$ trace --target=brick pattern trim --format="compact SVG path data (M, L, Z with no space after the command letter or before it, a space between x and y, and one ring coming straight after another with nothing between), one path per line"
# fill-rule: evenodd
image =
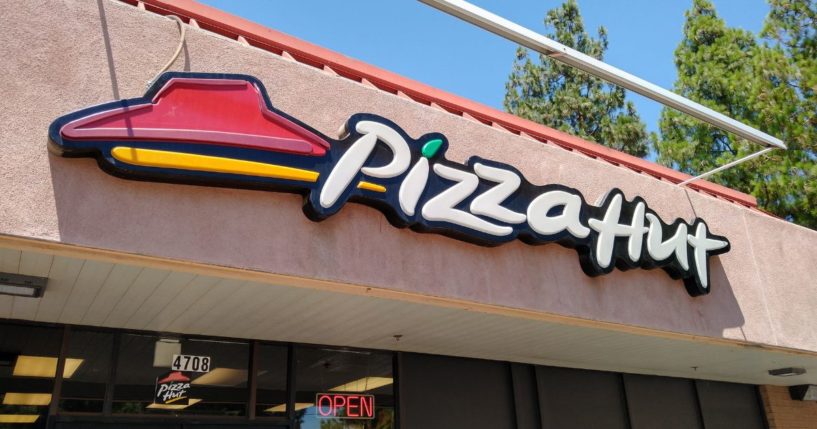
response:
M768 424L769 429L817 429L817 401L802 401L792 400L790 396L788 387L782 386L773 386L765 385L759 387Z

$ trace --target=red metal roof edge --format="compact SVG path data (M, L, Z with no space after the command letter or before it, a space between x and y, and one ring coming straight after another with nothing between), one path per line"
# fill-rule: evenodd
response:
M147 10L164 15L176 15L189 22L193 19L198 27L237 40L241 38L251 45L324 70L328 69L341 76L360 82L368 83L382 90L395 94L401 93L418 102L428 105L437 105L450 112L461 116L468 115L488 125L496 125L515 134L526 134L543 142L549 142L568 150L574 150L592 158L596 158L673 183L679 183L691 176L652 162L594 143L438 89L304 41L192 0L119 0L132 5L143 6ZM721 185L703 180L688 184L689 188L751 208L757 208L757 201L755 197Z

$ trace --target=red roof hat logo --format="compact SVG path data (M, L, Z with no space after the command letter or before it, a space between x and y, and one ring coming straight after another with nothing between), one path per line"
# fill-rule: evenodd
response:
M81 117L63 125L59 131L61 137L67 140L78 141L104 140L109 141L154 141L211 144L322 157L330 146L326 141L312 132L269 109L258 85L247 80L171 77L148 102L126 105Z
M190 378L178 371L173 371L175 372L170 372L167 376L157 381L158 384L162 384L170 382L180 382L185 383L190 381Z

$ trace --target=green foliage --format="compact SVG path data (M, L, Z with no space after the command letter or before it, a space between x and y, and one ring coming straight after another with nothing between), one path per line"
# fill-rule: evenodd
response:
M649 149L649 140L647 132L632 103L625 101L625 90L569 66L558 63L543 55L538 55L538 60L531 59L528 50L519 47L513 66L513 70L506 85L505 108L510 113L640 157L646 156ZM585 30L576 0L569 0L558 8L548 11L543 24L550 30L549 37L563 44L600 60L608 46L606 31L603 26L598 29L597 37L591 37Z
M694 0L692 8L687 12L683 39L674 53L678 75L674 90L684 96L782 139L790 148L786 151L777 150L765 156L725 171L708 179L754 195L762 208L787 219L812 228L817 227L817 169L815 153L817 142L817 39L817 5L814 0L770 0L771 10L760 40L752 32L727 27L708 0ZM666 107L662 112L660 123L661 138L655 144L658 162L691 174L698 174L758 150L758 146Z

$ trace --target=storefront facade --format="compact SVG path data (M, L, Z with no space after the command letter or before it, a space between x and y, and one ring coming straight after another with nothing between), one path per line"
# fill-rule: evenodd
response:
M193 2L96 0L51 3L13 2L0 5L0 25L10 30L2 67L9 79L0 124L3 197L0 203L0 273L48 278L36 297L0 295L0 370L3 400L0 427L321 427L411 428L496 427L810 427L817 402L792 400L787 387L817 384L817 332L810 328L817 313L816 233L760 212L753 197L706 182L679 188L684 175L438 91ZM184 48L171 73L150 82L180 39L170 13L187 22ZM205 368L175 368L178 356L208 360ZM768 371L789 369L794 375L782 378Z
M667 423L684 428L725 427L764 428L763 403L754 385L523 364L412 353L264 342L222 338L10 322L0 326L5 350L16 350L15 360L2 375L7 414L37 420L30 424L16 424L11 427L45 427L48 420L57 428L134 427L175 428L191 427L282 428L364 427L369 428L427 427L487 427L510 428L569 427L665 427ZM193 379L189 391L189 405L161 405L154 402L156 376L163 372L156 349L177 345L184 354L208 356L218 367ZM342 413L322 392L354 399L363 394L374 398L370 409L366 402L351 402L350 412Z

